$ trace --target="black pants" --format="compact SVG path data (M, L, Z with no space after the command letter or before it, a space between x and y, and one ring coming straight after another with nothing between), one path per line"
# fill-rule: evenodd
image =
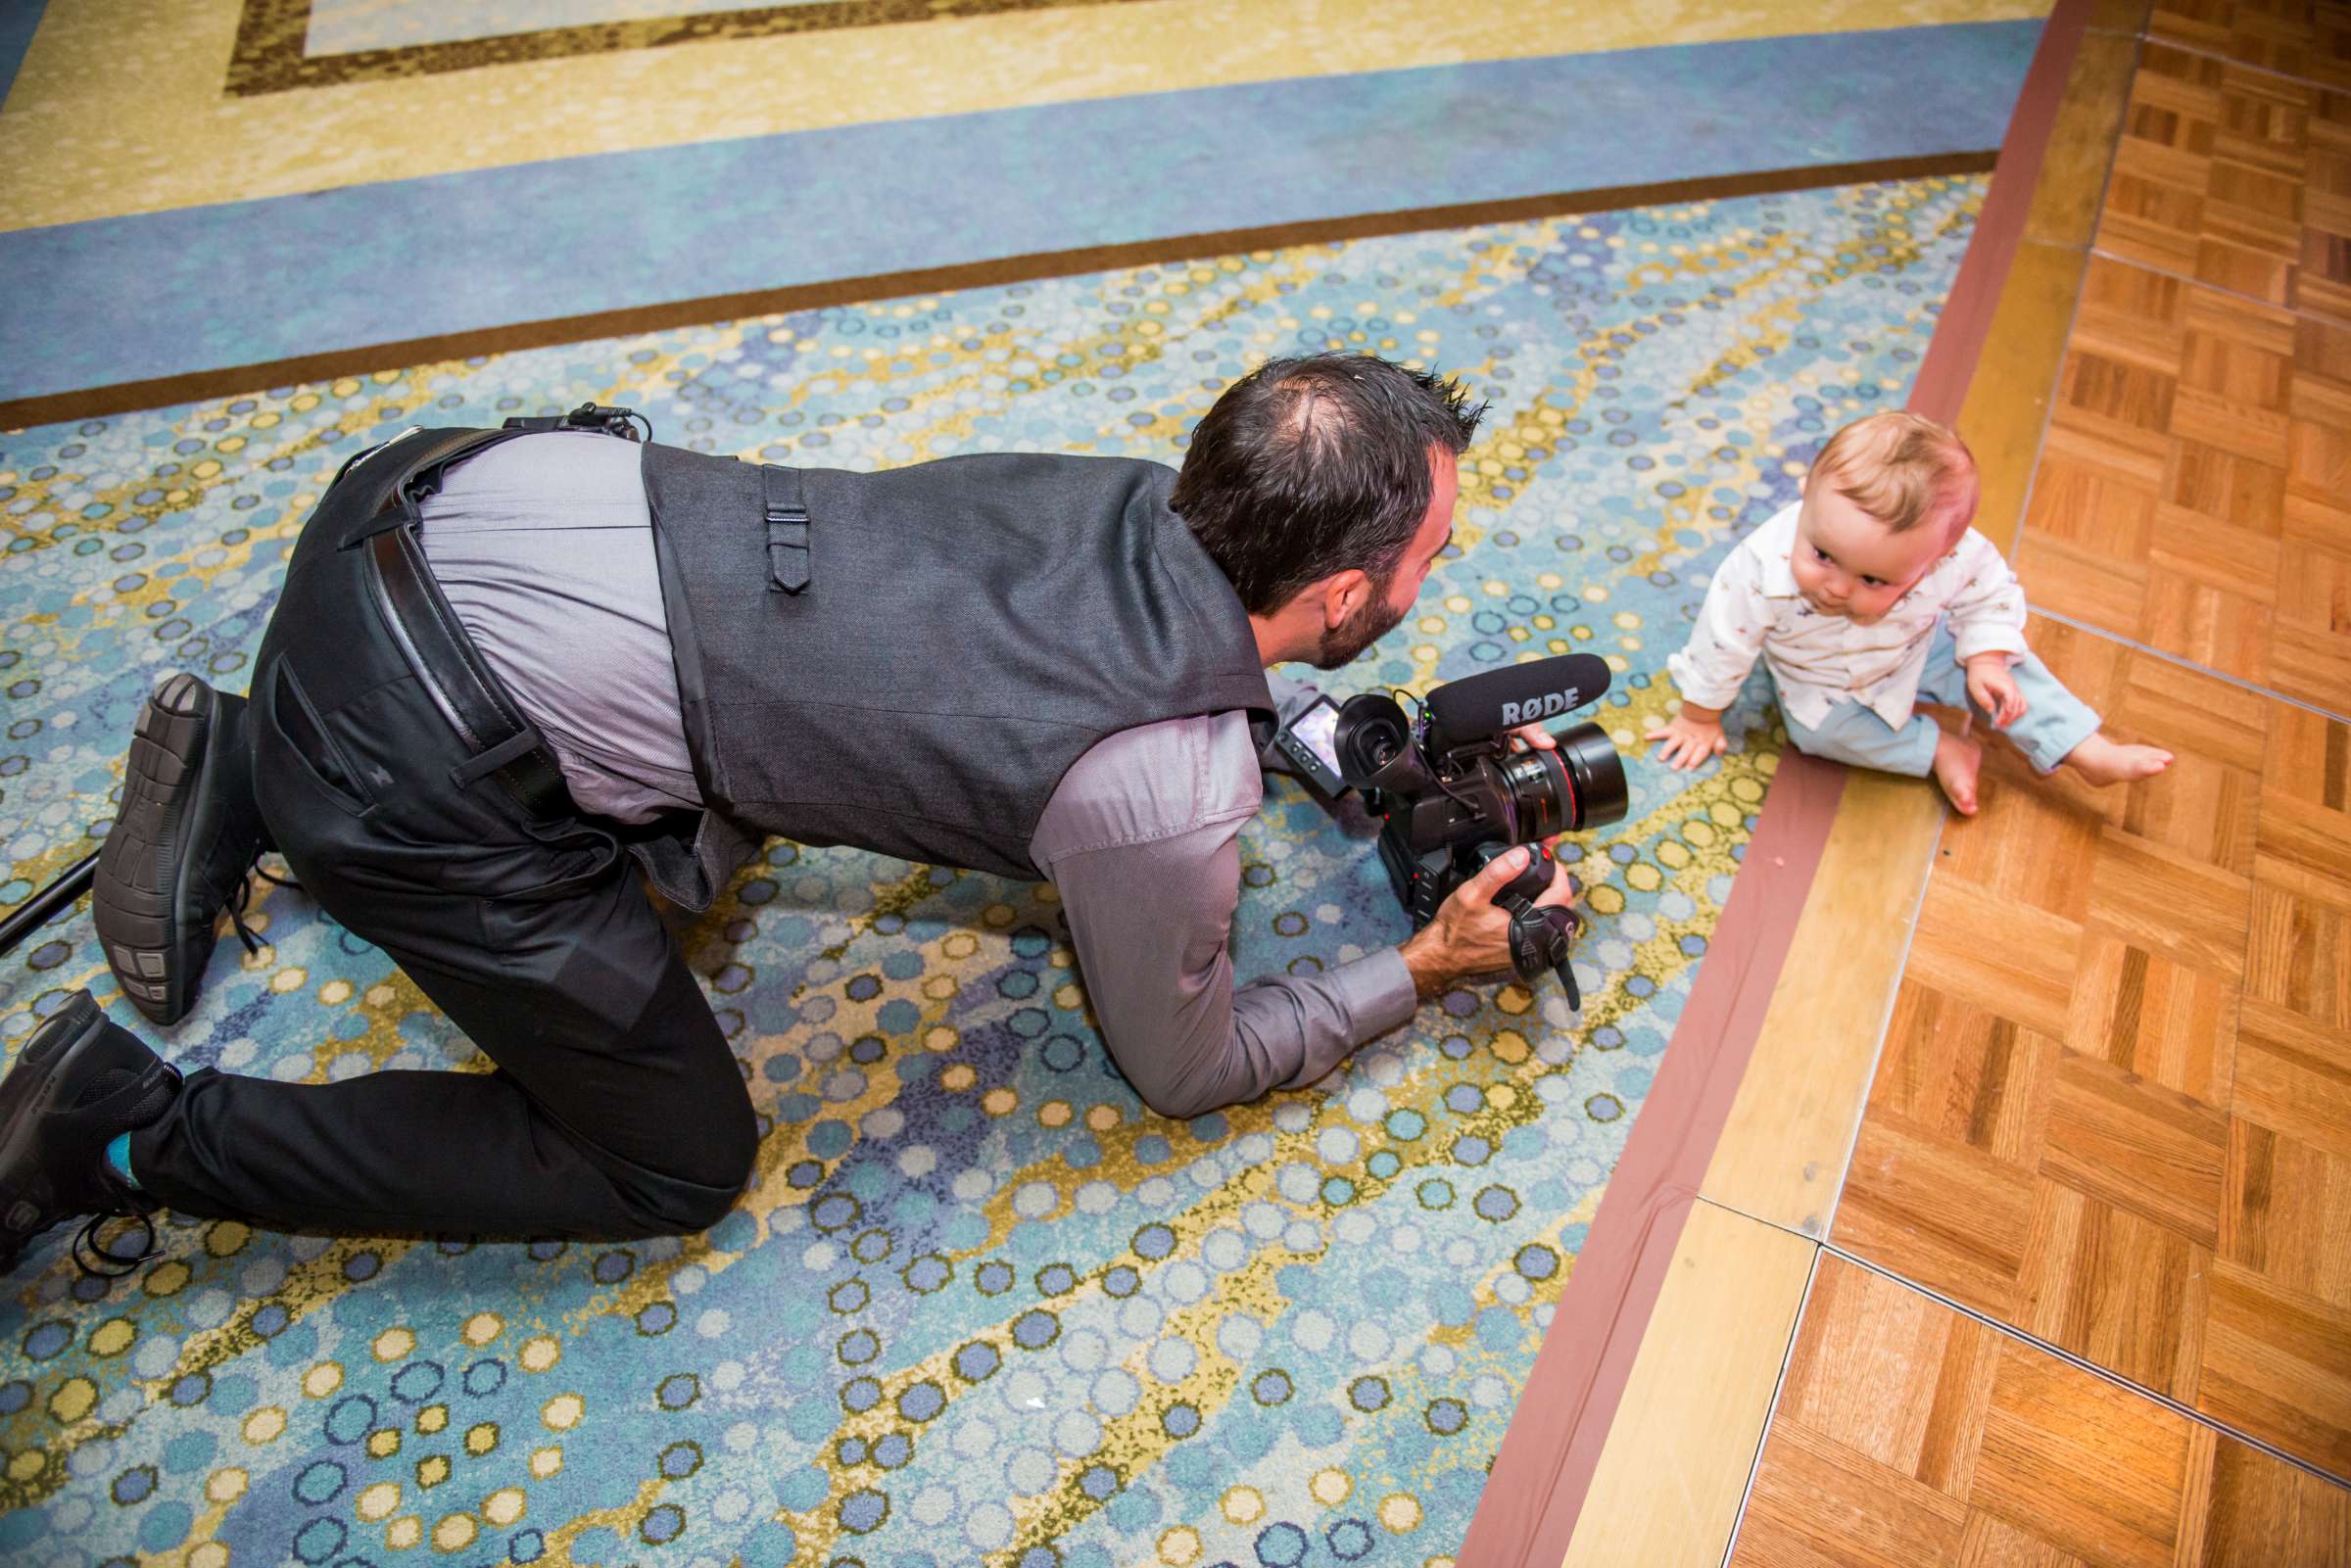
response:
M343 548L314 521L302 539L258 659L249 711L253 784L267 831L305 888L339 924L385 950L494 1064L496 1071L382 1071L334 1084L305 1085L205 1070L191 1073L171 1113L131 1139L130 1162L140 1185L173 1209L286 1227L475 1235L622 1238L703 1229L726 1213L750 1173L758 1133L741 1070L668 931L610 831L577 815L534 818L493 777L463 784L452 775L470 753L407 663L368 583L368 550Z

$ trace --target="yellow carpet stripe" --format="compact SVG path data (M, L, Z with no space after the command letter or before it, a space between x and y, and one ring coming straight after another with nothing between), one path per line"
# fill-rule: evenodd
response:
M1395 0L1185 0L1028 12L596 55L231 99L221 89L242 7L239 0L51 0L0 116L0 231L569 157L828 127L1281 79L1659 46L2045 16L2047 0L1794 0L1732 7L1664 0L1628 9L1609 0L1463 0L1440 10Z

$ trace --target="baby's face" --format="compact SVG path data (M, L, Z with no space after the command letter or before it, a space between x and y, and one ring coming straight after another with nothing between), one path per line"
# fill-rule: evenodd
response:
M1869 625L1881 619L1949 547L1945 528L1936 519L1897 535L1843 495L1830 482L1806 486L1791 558L1791 571L1801 594L1816 611Z

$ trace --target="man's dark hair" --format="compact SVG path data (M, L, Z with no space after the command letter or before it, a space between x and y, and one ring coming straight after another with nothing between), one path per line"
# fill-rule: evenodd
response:
M1385 591L1433 498L1429 451L1441 447L1459 457L1487 406L1465 407L1465 392L1453 381L1366 355L1325 355L1271 360L1226 388L1194 431L1170 503L1233 584L1250 614L1271 614L1308 585L1340 570L1361 569Z

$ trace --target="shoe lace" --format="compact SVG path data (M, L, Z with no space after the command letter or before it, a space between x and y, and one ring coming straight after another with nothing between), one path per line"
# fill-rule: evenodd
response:
M301 884L291 879L278 877L264 869L257 858L245 876L241 877L230 899L228 912L234 930L250 955L258 955L264 945L259 935L246 921L245 914L252 900L253 879L258 878L273 884L299 890Z
M85 1276L110 1279L121 1278L162 1254L152 1216L125 1201L93 1214L74 1238L72 1249L73 1260ZM144 1236L136 1256L120 1252L109 1246L100 1232L109 1222L119 1218L135 1221Z

